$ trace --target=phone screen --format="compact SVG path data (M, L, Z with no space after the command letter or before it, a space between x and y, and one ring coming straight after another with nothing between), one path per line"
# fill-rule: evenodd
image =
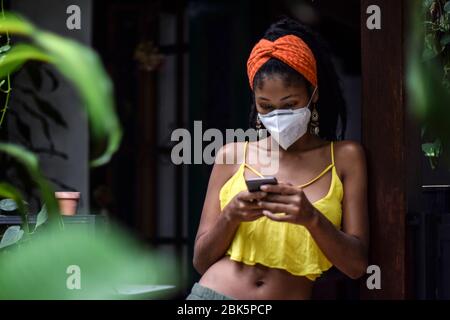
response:
M278 183L276 178L274 177L260 177L256 178L252 178L246 179L246 184L249 191L252 192L260 191L260 187L263 185L268 184L276 184Z

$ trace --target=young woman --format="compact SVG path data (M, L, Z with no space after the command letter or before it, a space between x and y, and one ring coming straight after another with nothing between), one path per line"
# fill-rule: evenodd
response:
M258 129L266 128L271 136L257 142L226 144L216 157L223 158L238 150L234 156L235 164L215 164L211 174L201 219L196 238L193 263L196 269L202 276L187 299L309 299L315 279L333 265L353 279L361 277L367 271L368 225L366 192L367 184L365 157L361 145L350 141L339 141L336 132L340 120L340 140L346 124L345 106L335 70L329 56L317 36L294 20L286 18L274 23L252 50L247 65L249 80L254 97L251 124ZM279 147L279 169L275 175L279 184L262 186L260 192L248 192L245 182L246 178L261 176L261 166L258 162L249 164L248 159L259 159L255 154L268 153L275 147Z

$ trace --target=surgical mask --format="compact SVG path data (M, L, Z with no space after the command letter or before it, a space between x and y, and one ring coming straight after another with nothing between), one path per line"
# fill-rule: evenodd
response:
M260 120L271 135L283 149L287 150L292 144L304 135L307 131L311 115L309 107L317 88L316 87L307 105L301 108L293 109L278 109L263 115L264 114L257 113Z

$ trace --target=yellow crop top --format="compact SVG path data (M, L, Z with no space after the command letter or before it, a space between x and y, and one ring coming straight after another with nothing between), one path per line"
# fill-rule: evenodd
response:
M232 260L242 262L249 265L254 265L258 263L267 267L283 269L294 275L306 277L310 280L314 280L331 267L331 263L322 252L306 228L302 226L286 222L273 221L264 216L253 221L240 223L231 244L226 253ZM326 168L315 178L299 187L305 187L316 181L331 169L332 174L330 187L326 196L312 203L323 215L331 221L336 228L341 229L343 185L336 171L334 160L333 142L331 142L331 164ZM221 210L234 198L237 193L247 189L243 172L247 168L259 176L263 176L259 172L246 163L246 157L247 141L244 147L244 160L237 171L221 188L219 197Z

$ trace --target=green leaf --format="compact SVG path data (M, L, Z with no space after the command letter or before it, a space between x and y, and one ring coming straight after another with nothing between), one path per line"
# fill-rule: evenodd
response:
M0 53L3 53L8 51L12 48L11 47L10 45L3 45L5 46L1 46L0 49Z
M1 211L12 212L17 210L18 208L17 203L12 199L4 199L0 201L0 209Z
M34 26L21 16L8 12L4 12L5 18L0 15L0 33L6 33L8 32L12 34L31 35L35 30Z
M34 172L39 170L37 156L32 153L28 151L24 148L21 146L9 143L0 143L0 151L2 151L8 154L13 157L24 165L27 169L32 171Z
M22 237L24 233L24 231L18 226L10 226L5 232L0 242L0 249L10 246L18 242Z
M0 143L0 152L5 152L24 166L30 176L36 184L47 207L49 216L52 222L56 222L62 227L62 219L59 210L58 204L55 198L53 189L50 186L47 181L43 176L39 168L37 157L31 152L21 146L9 143Z
M433 143L425 143L423 144L422 145L422 150L424 153L426 157L438 157L439 155L439 148Z
M23 230L24 229L28 234L29 230L28 221L26 209L24 203L25 205L25 203L21 194L15 187L7 183L2 182L4 183L0 183L0 196L5 197L7 197L13 200L16 204L21 217Z
M102 155L91 162L91 166L98 166L108 162L111 157L117 150L120 144L122 133L119 121L116 116L113 100L112 84L97 55L93 50L69 39L63 38L51 33L41 31L34 34L33 37L38 44L47 51L52 58L52 62L61 73L73 84L80 94L85 108L89 116L90 125L93 135L93 140L99 143L107 140L107 145L106 149Z
M36 224L34 229L33 232L40 226L46 222L48 218L47 210L45 204L41 209L37 216L36 220Z
M25 44L19 44L14 46L11 50L4 54L0 55L0 79L12 73L18 69L28 60L35 60L49 62L51 61L51 57L41 50L31 45Z

